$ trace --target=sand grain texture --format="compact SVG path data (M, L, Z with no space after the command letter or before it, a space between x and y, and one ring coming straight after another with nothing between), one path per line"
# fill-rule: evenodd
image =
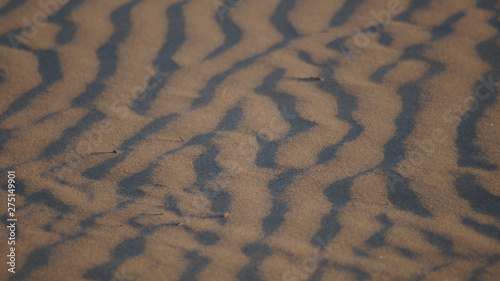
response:
M37 0L0 0L0 179L1 221L7 224L8 171L16 171L16 274L7 271L8 229L2 228L0 280L343 280L500 280L500 104L496 86L500 78L500 5L494 1L396 0L381 1L367 0L246 0L221 2L209 0L70 0L52 7L55 13L47 13Z

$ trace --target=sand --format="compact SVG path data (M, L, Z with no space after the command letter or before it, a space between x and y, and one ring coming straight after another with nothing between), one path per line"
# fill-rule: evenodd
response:
M7 226L15 222L15 233L4 227L0 236L0 280L446 280L500 280L500 104L496 85L500 78L498 5L494 1L396 0L379 1L275 0L234 1L98 0L42 1L0 0L0 179L1 221ZM8 198L15 198L15 211L7 209ZM9 190L9 170L16 174ZM13 251L16 263L7 264Z

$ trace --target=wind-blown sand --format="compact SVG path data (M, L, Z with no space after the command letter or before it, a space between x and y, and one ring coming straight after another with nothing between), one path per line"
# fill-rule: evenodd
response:
M496 84L500 81L499 6L495 1L396 0L378 1L279 0L187 1L143 0L72 0L46 8L36 0L0 0L0 181L1 221L8 225L8 171L15 171L15 245L8 244L9 228L2 228L0 244L0 280L472 280L500 280L500 106ZM15 273L9 272L8 258L11 246L15 246Z

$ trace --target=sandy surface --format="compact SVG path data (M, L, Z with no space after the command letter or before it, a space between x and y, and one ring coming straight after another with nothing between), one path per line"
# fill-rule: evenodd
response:
M0 182L1 220L7 227L15 217L15 233L4 226L0 234L0 280L296 280L500 280L500 103L496 89L500 76L500 5L494 1L398 0L235 0L224 2L208 0L175 1L165 0L0 0ZM7 209L8 198L15 198L15 213ZM15 270L7 263L14 246ZM9 191L9 171L16 173ZM9 236L15 235L15 245L9 245Z

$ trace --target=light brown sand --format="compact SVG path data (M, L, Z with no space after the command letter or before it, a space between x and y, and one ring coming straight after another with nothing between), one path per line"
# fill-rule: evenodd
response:
M57 55L63 77L39 93L22 110L0 122L0 130L11 132L0 153L1 200L6 203L7 170L14 170L25 191L17 194L16 274L9 273L5 264L7 250L6 229L2 229L0 280L28 280L354 280L498 280L500 276L500 225L499 206L490 205L485 211L463 196L456 187L457 179L470 174L489 196L474 199L485 204L500 204L499 171L459 165L460 153L456 145L458 123L447 122L442 114L459 106L470 108L464 101L471 96L479 78L494 69L490 62L482 60L476 46L498 34L488 22L495 13L475 7L477 2L433 0L426 8L413 12L410 23L393 19L383 30L394 40L387 47L379 42L380 33L359 53L347 58L340 52L326 47L333 40L347 36L346 45L354 47L356 30L371 20L370 12L386 9L387 1L364 1L342 26L330 27L330 21L345 1L299 0L285 17L301 36L274 50L268 49L286 38L270 19L281 2L276 0L241 1L225 15L241 29L241 42L212 59L204 59L225 42L212 1L192 0L183 5L185 40L170 58L180 67L169 78L144 116L131 109L143 86L158 67L155 60L173 23L166 17L166 10L181 1L146 0L135 5L130 12L130 33L116 49L116 71L101 83L106 87L88 107L72 107L72 102L96 78L101 62L96 51L108 42L117 27L110 19L111 14L130 0L86 0L65 18L77 26L73 39L63 46L55 41L61 26L53 22L38 27L38 33L26 43L26 50L0 45L0 56L0 113L6 112L11 104L42 83L36 51L53 50ZM406 159L438 129L443 137L431 153L422 154L418 164L398 163L393 170L408 179L411 190L431 216L424 217L391 201L384 164L387 143L398 134L397 118L405 115L403 98L397 92L403 85L420 81L419 111L411 116L416 124L402 142ZM500 167L499 135L500 106L498 98L488 106L476 123L474 145L481 150L480 160ZM29 1L0 18L0 35L24 27L23 17L30 19L41 9L35 1ZM213 99L201 108L192 107L213 77L261 53L253 62L231 74L213 89ZM466 14L452 26L453 32L440 40L430 41L433 28L461 10ZM281 104L258 89L284 94L295 102L291 121L283 117ZM276 142L275 166L259 166L259 144ZM225 210L212 207L214 196L198 191L205 186L230 195L230 203ZM72 128L95 109L106 115L87 129L72 136ZM217 130L225 115L236 107L241 108L242 117L233 130ZM282 193L272 193L271 183L286 171L298 171ZM100 179L89 177L85 172L111 159L121 159ZM155 119L174 114L173 119L153 133L134 139ZM284 210L271 209L276 200L287 206L281 220L269 223L276 231L266 233L265 219ZM141 197L120 192L126 180L146 169L148 174L127 186L142 193ZM419 58L400 60L406 48L423 43L427 47ZM46 158L43 151L66 135L66 149ZM339 143L334 159L318 164L318 157L326 147ZM297 117L316 124L312 127L289 137ZM329 197L332 184L347 179L353 180L349 189ZM397 63L378 83L369 78L380 66ZM352 120L341 117L346 108L343 91L358 104L350 113ZM262 83L276 69L284 69L284 77L273 86ZM338 232L327 230L327 244L319 248L316 237L335 224L341 225ZM353 121L364 129L358 137L348 141L343 140L353 127ZM432 65L429 61L444 65L444 71L422 80ZM212 244L196 237L206 231L219 238ZM464 219L489 228L489 235L465 223ZM342 87L329 90L321 87L333 80ZM299 52L308 52L314 64L300 59ZM437 242L428 238L430 232L443 238ZM198 180L211 173L217 176L204 182ZM329 77L322 77L322 69L332 69ZM319 76L325 81L299 80ZM405 12L411 1L400 1ZM384 226L382 216L388 218L390 226ZM337 64L320 67L333 59ZM2 202L2 215L8 210ZM0 10L8 1L0 1ZM132 145L122 148L128 139Z

